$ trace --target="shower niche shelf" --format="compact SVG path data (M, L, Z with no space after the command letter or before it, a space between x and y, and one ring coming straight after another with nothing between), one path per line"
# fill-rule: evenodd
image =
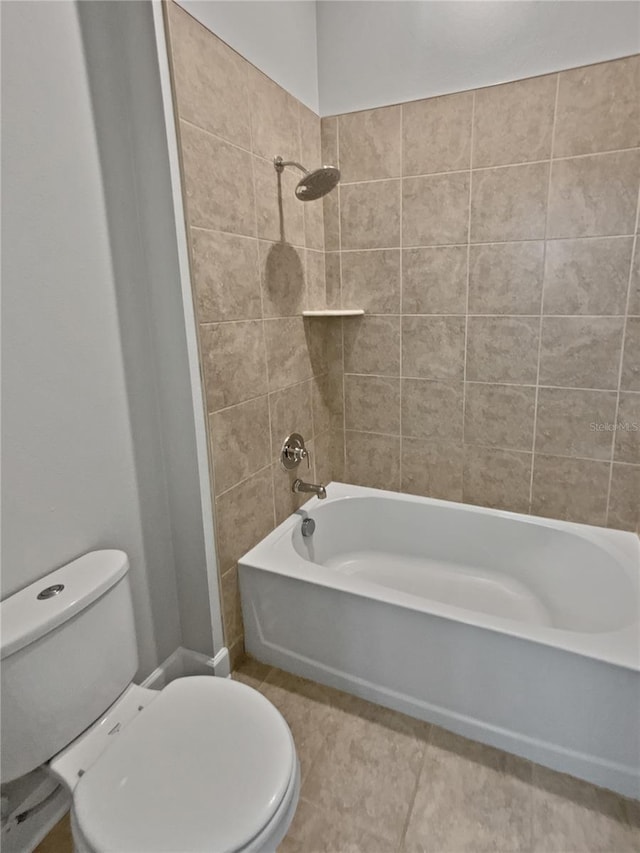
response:
M343 317L350 317L361 316L365 314L364 309L323 309L321 310L315 310L303 311L301 316L308 318L320 318Z

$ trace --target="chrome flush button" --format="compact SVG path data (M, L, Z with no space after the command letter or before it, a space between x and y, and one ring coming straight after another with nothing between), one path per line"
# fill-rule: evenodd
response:
M48 587L42 590L37 596L37 600L42 600L51 598L57 595L64 590L64 584L57 584Z

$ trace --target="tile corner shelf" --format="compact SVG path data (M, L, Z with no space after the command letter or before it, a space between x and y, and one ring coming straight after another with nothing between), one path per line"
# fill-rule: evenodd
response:
M363 316L365 312L364 309L325 309L321 310L302 311L302 316L309 318L320 318L343 317Z

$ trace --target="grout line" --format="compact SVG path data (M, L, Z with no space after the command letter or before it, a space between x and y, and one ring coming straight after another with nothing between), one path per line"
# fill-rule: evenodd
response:
M341 324L342 358L342 383L343 431L342 442L343 446L342 453L343 462L342 469L342 477L346 479L347 462L346 419L346 395L345 370L346 366L345 351L345 321L342 317ZM341 211L341 183L339 182L337 188L338 192L337 203L338 235L338 251L340 286L340 306L344 307L343 287L342 242ZM339 131L340 123L339 118L336 118L336 152L337 168L340 168L340 136Z
M468 246L466 243L420 244L404 246L397 245L393 246L375 247L347 248L336 250L317 249L311 248L311 251L323 252L331 254L340 251L347 253L356 253L371 252L443 249ZM250 234L189 223L192 230L226 235L276 244L282 241L260 236L255 233ZM611 240L629 238L635 238L634 231L622 234L593 235L546 237L547 242L569 242L597 240ZM546 238L521 238L514 240L493 240L471 241L472 246L497 246L527 243L541 243ZM307 247L301 244L287 243L297 249L306 249Z
M265 237L254 234L249 234L228 230L191 224L191 229L195 231L201 231L205 233L220 234L247 240L254 240L260 243L268 243L274 245L279 245L284 242L279 239L275 240L269 237ZM302 244L298 244L285 241L286 245L301 251L305 251L306 247ZM252 172L255 181L255 172L252 164ZM314 249L311 251L324 252L320 249ZM254 205L256 201L256 194L254 191Z
M630 232L619 234L571 235L550 236L546 237L542 236L529 238L523 237L510 240L470 240L472 246L496 246L529 243L556 242L574 242L596 240L608 240L624 238L634 238L635 234ZM467 243L451 242L453 243L409 244L402 247L403 251L418 249L439 249L466 246ZM346 253L354 253L401 250L399 243L395 245L383 246L366 246L347 248L340 250ZM205 230L216 230L214 229L201 229Z
M553 385L542 383L538 385L534 382L510 382L499 380L485 380L467 379L465 384L488 386L512 387L517 388L539 388L545 390L559 390L567 392L592 392L602 394L616 394L616 388L596 388L580 386L569 386ZM350 371L344 374L350 376L359 376L386 379L398 379L448 385L457 385L462 383L463 379L450 377L442 378L437 378L420 376L392 374L362 373ZM629 391L628 394L640 394L640 392Z
M257 689L261 692L263 687L268 681L269 678L276 669L277 668L270 666L272 667L268 667L268 671L264 677L260 682Z
M265 164L273 167L273 160L260 154L253 149L253 140L252 129L250 132L250 148L246 148L226 138L225 137L199 125L179 115L178 120L182 123L203 133L215 139L220 142L250 155ZM301 139L299 115L298 114L299 135L300 152L301 150ZM249 117L251 126L252 110L249 102ZM299 111L303 105L296 99ZM349 182L352 183L362 183L360 182Z
M272 432L272 422L270 392L270 382L265 325L264 320L264 286L262 264L260 268L261 324L266 380L267 406L269 437L270 459L269 467L270 471L271 495L272 521L275 528L277 518L272 466L274 455ZM249 113L249 120L250 142L252 154L254 146L253 129L253 114L251 100L251 86L249 66L247 65L246 73L247 81L247 97ZM258 213L255 168L255 162L252 156L251 165L253 185L254 211L256 238L258 234Z
M315 378L322 378L329 375L329 370L321 374L315 374L312 376L274 389L270 391L266 390L262 393L245 398L235 403L230 404L211 411L207 412L207 417L229 410L260 399L264 397L269 397L289 390L305 383L310 382Z
M261 316L226 320L209 320L200 322L198 326L205 327L220 326L264 321L269 322L297 319L304 319L301 312L288 315ZM557 319L592 320L617 320L624 321L628 317L634 317L639 315L620 313L622 314L546 314L542 315L546 321ZM399 318L403 317L418 318L460 318L465 316L465 312L455 313L434 313L430 314L420 313L383 313L371 312L364 315L369 318ZM475 319L540 319L541 314L485 314L469 313L468 317Z
M399 258L400 310L402 318L404 285L403 280L404 271L403 266L403 252L402 248L404 244L403 225L403 196L404 176L399 183L399 233L400 247ZM402 489L404 480L403 461L403 441L402 418L403 383L400 378L398 392L398 419L400 435L399 448L399 488ZM401 103L399 112L400 116L400 171L404 173L404 105ZM400 377L402 377L403 369L403 322L400 318L399 327L399 367Z
M404 849L406 838L406 834L410 824L421 780L427 761L432 728L432 724L429 724L428 736L424 746L424 752L420 768L417 774L413 792L409 802L409 806L404 823L396 853L401 853Z
M238 487L244 484L253 478L266 471L271 469L274 460L270 460L268 464L264 465L258 469L219 493L215 497L216 501ZM222 574L226 574L227 570ZM271 476L269 480L272 480Z
M632 248L629 274L627 290L626 309L626 319L623 329L621 347L619 360L618 381L616 404L614 423L618 424L621 389L622 376L626 338L626 333L629 317L629 308L631 297L631 290L633 277L635 256L640 249L640 242L638 239L638 228L640 224L640 186L639 188L636 210L636 219L635 234ZM605 524L609 522L610 502L615 458L616 432L612 431L611 463L607 494Z
M390 433L350 428L346 432L350 433L385 437L390 438L405 438L414 441L421 441L431 445L453 445L464 447L480 448L493 451L520 455L524 457L533 457L533 451L517 447L512 447L469 441L459 441L443 438L406 434L402 436L398 433ZM537 455L557 459L588 462L609 465L609 460L591 456L571 455L559 453L538 451ZM616 462L615 464L634 469L640 469L640 464L625 462Z
M179 121L185 125L197 130L215 139L220 142L243 152L251 156L255 156L262 160L266 159L252 152L253 142L250 131L250 148L246 148L224 137L185 118L181 115L178 116ZM251 125L251 110L249 104L249 117Z
M468 357L469 298L470 288L470 263L471 241L471 217L473 182L473 159L474 137L476 94L475 90L472 95L469 161L469 186L468 209L467 242L467 263L465 307L463 368L462 403L462 445L464 449L466 413L467 363ZM462 494L464 495L465 466L463 458L462 465Z
M533 505L533 496L535 461L535 453L537 433L537 425L539 394L543 328L545 282L546 276L546 265L547 243L546 238L548 230L549 209L551 192L554 148L560 77L557 73L552 126L551 147L548 177L544 228L545 240L543 246L542 271L543 271L540 299L540 316L538 328L538 343L534 405L532 437L532 459L529 489L529 513Z
M497 164L485 166L474 166L470 163L469 169L458 169L433 172L393 175L382 178L361 180L362 181L344 181L343 186L351 186L387 182L398 180L427 178L464 173L468 171L491 171L501 169L517 168L550 163L553 153L550 157L532 160ZM557 162L570 160L583 159L590 157L599 157L640 150L639 146L631 146L626 148L601 151L552 158ZM556 105L557 97L558 82L556 88ZM555 126L555 108L554 110L554 128ZM473 90L474 102L476 92Z

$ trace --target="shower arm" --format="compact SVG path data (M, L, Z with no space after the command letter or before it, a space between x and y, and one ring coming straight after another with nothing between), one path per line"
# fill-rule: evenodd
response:
M299 163L295 161L284 161L281 156L274 157L274 165L277 172L279 173L283 172L284 168L288 166L293 166L302 171L305 175L309 174L309 171Z

